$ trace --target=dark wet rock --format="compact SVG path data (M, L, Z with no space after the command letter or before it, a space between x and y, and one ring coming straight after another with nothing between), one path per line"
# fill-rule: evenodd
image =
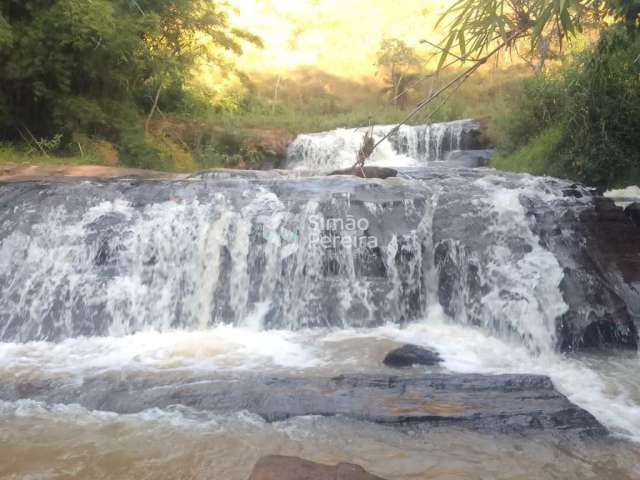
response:
M399 348L388 353L382 362L387 366L395 368L410 367L414 365L434 366L443 361L438 353L438 352L419 346L407 344Z
M483 150L459 150L448 152L445 156L444 161L446 166L473 168L485 167L489 166L491 159L495 152L494 150L487 149Z
M331 176L342 175L351 175L362 178L373 178L384 179L398 176L398 171L394 169L381 167L370 166L366 166L362 168L351 168L334 171L328 174Z
M640 323L640 230L626 220L623 210L611 200L601 197L594 197L591 205L580 213L578 230L585 240L576 249L574 244L571 256L558 256L561 260L567 257L570 262L566 262L562 289L568 302L575 303L582 301L585 305L598 306L571 310L560 319L559 328L562 350L598 350L616 348L638 349L638 327Z
M380 477L371 474L365 471L362 467L353 464L343 463L333 466L326 465L309 461L296 457L272 455L262 458L257 462L248 480L385 480Z
M640 227L640 202L634 202L627 206L624 211L625 215L636 227Z
M535 375L457 375L431 374L426 376L410 377L379 375L347 375L331 378L249 376L211 379L202 377L180 383L171 377L164 379L160 377L127 380L118 375L85 378L82 384L58 384L30 382L0 383L0 400L13 401L28 399L54 404L79 404L88 409L130 414L154 408L163 409L178 405L219 414L247 411L260 416L270 422L301 416L340 416L357 420L413 428L461 428L491 432L571 432L583 434L600 434L606 431L591 414L573 404L555 389L549 378Z
M571 184L568 188L563 189L563 195L567 197L581 198L583 197L582 188L575 184Z

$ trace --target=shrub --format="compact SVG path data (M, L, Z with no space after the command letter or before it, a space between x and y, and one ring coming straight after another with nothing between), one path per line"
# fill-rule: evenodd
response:
M514 107L504 116L497 120L499 154L494 165L504 168L564 176L585 182L603 188L608 188L640 181L640 48L640 41L619 28L613 28L603 33L596 46L577 55L557 72L538 76L525 81L520 91L513 100ZM546 154L545 160L539 157Z

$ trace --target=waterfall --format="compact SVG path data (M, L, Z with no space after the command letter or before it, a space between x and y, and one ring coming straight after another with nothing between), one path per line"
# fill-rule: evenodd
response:
M561 237L577 241L583 234L576 219L591 203L589 192L566 196L567 182L476 170L456 170L444 166L403 170L403 177L384 181L308 176L280 172L253 175L198 175L185 180L136 182L126 181L5 185L0 191L4 207L0 213L0 339L7 341L53 340L92 335L121 336L144 330L201 329L223 324L262 329L301 329L315 327L375 327L389 322L401 325L423 318L430 306L438 303L457 323L478 325L502 338L515 338L533 351L551 351L567 339L558 339L557 322L567 315L583 315L585 295L569 295L561 289L567 265L580 261L578 247L565 252L566 243L558 240L556 250L545 238L558 233L548 230L562 224ZM606 312L616 311L615 301L601 300L596 308Z
M403 128L380 147L372 161L397 167L398 175L384 180L322 175L325 170L351 165L363 132L347 130L299 136L289 150L289 170L258 172L220 170L159 180L131 179L50 179L0 184L0 377L0 418L6 427L22 433L26 416L34 414L37 439L42 435L44 420L53 422L62 439L76 438L76 422L85 415L102 415L117 428L119 449L123 424L144 417L170 429L187 422L207 432L225 428L226 416L216 416L215 429L200 422L219 399L233 412L248 408L242 389L255 390L256 399L281 409L277 377L296 384L315 378L378 378L384 389L393 377L381 361L389 350L406 343L436 350L443 360L439 366L410 370L422 379L443 373L460 386L460 374L527 374L518 381L530 382L532 374L549 375L558 390L617 433L639 440L637 352L614 353L609 357L558 355L566 350L636 348L640 284L630 271L623 271L610 251L601 249L603 227L619 233L631 252L635 232L622 213L588 188L564 180L500 172L487 168L468 168L461 158L491 154L476 149L473 121ZM379 450L379 430L361 434L362 422L346 422L338 416L326 431L357 425L353 433ZM535 432L536 425L522 423L518 402L516 415L499 420ZM238 415L252 425L268 425L251 410ZM536 390L534 401L555 402L558 398ZM316 426L303 433L316 448ZM403 434L409 443L402 451L412 451L415 436ZM228 430L243 435L244 425L233 424ZM61 427L60 416L69 415L71 427ZM392 127L374 127L378 139ZM301 420L317 426L315 412ZM244 447L233 459L236 464L247 455ZM228 402L217 393L231 393ZM271 448L272 434L263 443Z
M413 161L415 166L402 168L399 177L383 181L328 177L296 171L203 173L183 179L156 181L94 181L9 184L0 188L0 341L60 340L82 336L122 336L145 330L206 329L215 325L292 330L321 327L370 328L389 323L402 325L422 319L431 307L438 304L455 323L480 326L500 338L512 339L537 353L578 347L589 330L597 334L604 323L616 318L612 339L633 345L636 330L630 315L621 316L621 293L632 291L613 277L604 278L585 250L587 231L580 220L594 208L592 192L564 181L450 166L450 162L434 161L418 165L470 144L475 122L458 122L403 128L382 145L373 160ZM301 136L289 148L292 167L327 169L345 165L359 146L360 131L339 131ZM374 127L375 136L380 137L392 127Z
M196 181L182 184L144 184L125 195L104 185L87 183L76 186L87 205L73 207L66 202L65 185L53 187L47 204L34 208L41 198L37 195L23 205L17 205L10 224L3 224L0 251L0 337L4 340L62 339L82 335L124 335L145 329L202 328L223 322L240 326L259 312L258 326L294 329L329 325L374 326L391 319L402 322L415 319L419 311L410 298L420 297L423 242L427 242L430 216L426 190L414 198L398 197L387 203L374 200L376 187L351 183L351 192L336 191L328 180L308 184L325 192L320 198L298 194L304 182L293 182L286 190L278 183ZM385 220L389 215L400 219L390 231ZM392 283L387 281L390 271L395 272ZM390 256L392 243L398 251Z
M479 123L471 120L461 120L452 122L413 126L403 126L380 145L369 161L369 165L385 165L397 167L423 165L430 161L443 161L448 152L464 149L474 148L474 139L480 128ZM289 147L287 155L287 165L291 168L314 170L334 170L353 166L367 128L359 129L340 129L328 132L299 135ZM373 131L374 140L379 141L395 127L390 126L374 126Z

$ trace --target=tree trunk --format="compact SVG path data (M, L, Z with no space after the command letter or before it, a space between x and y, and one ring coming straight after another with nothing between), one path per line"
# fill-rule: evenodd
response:
M150 123L156 110L157 110L160 96L162 88L163 88L163 83L161 82L157 90L151 110L149 114L145 123L145 133L147 134L149 131Z

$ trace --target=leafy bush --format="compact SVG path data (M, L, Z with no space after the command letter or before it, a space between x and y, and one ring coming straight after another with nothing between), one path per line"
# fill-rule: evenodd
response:
M563 172L558 169L560 164L559 156L560 146L566 134L563 126L559 124L555 126L549 126L533 135L528 134L528 142L522 147L515 150L515 152L509 155L499 154L493 159L492 164L498 169L524 173L531 173L537 175L551 175L562 176Z
M60 149L70 148L74 134L80 133L118 143L129 162L139 166L152 164L151 157L159 151L138 134L150 111L155 110L156 98L165 111L178 111L187 97L184 86L191 77L194 65L200 61L216 61L216 48L240 54L242 42L260 43L257 37L230 25L225 3L206 0L52 0L7 1L0 1L0 131L0 139L20 141L18 126L31 132L38 138L48 138L61 133Z
M500 154L495 164L502 168L558 175L576 179L599 187L606 188L640 181L640 57L640 41L619 27L606 31L594 47L577 55L572 61L553 74L539 75L525 82L523 88L514 98L512 111L497 121Z

